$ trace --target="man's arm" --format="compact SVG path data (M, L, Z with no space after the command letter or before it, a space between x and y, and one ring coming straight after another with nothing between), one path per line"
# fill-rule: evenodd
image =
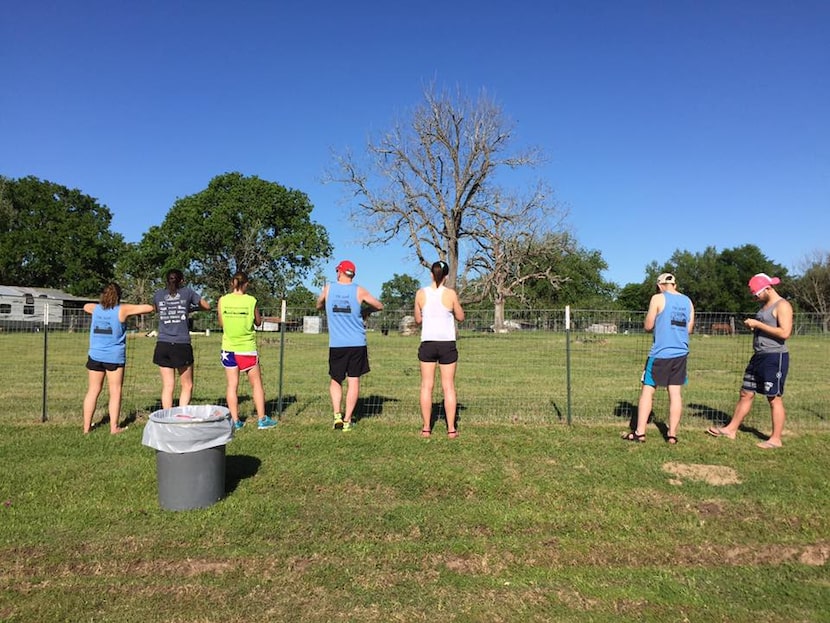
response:
M650 332L654 329L657 314L661 311L664 303L664 298L661 292L653 295L650 300L649 307L647 314L644 320L644 327L645 331Z
M365 288L358 286L357 296L359 303L364 303L370 306L375 311L381 311L384 307L383 303L378 300L371 295Z
M688 331L689 335L693 333L695 322L695 311L693 303L690 302L690 315L687 326Z
M316 309L319 310L323 309L325 307L325 303L329 289L329 284L326 284L317 299L316 304Z

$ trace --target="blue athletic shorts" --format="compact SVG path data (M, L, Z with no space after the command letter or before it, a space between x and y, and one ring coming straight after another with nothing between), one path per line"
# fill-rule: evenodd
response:
M686 366L687 362L687 355L683 355L679 357L664 359L659 359L651 357L648 358L643 372L642 383L652 387L664 387L682 385L686 384L687 380Z
M752 356L745 370L742 386L743 390L764 395L768 397L782 396L789 366L789 352L782 353L757 353Z

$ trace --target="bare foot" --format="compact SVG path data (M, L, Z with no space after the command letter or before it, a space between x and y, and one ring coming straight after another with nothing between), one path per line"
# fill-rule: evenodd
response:
M735 434L730 432L723 428L717 427L709 427L706 432L710 435L714 437L725 437L732 440L735 440L736 436Z
M111 434L114 435L122 433L127 430L127 427L118 427L114 429L111 429Z
M776 443L769 440L756 444L758 448L765 449L777 449L782 447L782 443Z

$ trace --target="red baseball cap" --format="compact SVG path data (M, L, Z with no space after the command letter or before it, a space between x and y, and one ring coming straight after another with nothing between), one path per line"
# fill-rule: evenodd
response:
M347 276L354 277L356 270L355 266L353 262L347 260L343 260L337 265L336 270L338 273L341 272L345 273Z

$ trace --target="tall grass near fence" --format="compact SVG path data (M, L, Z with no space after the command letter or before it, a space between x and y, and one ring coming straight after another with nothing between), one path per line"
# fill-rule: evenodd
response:
M593 422L628 421L636 408L640 375L652 338L642 331L642 313L576 312L574 329L566 332L559 312L524 312L514 323L525 328L504 334L491 333L482 318L464 323L459 335L460 359L457 378L461 427L478 423L524 422ZM7 408L3 416L25 421L38 421L44 411L43 397L45 384L45 414L52 421L80 421L81 404L86 387L85 364L88 336L85 331L15 332L0 332L0 342L10 357L0 395ZM314 419L329 415L326 333L259 332L258 339L269 413L289 417ZM732 412L744 368L751 354L751 336L745 332L706 332L717 324L734 327L723 316L699 314L698 331L691 338L688 386L684 389L685 425L726 421ZM369 347L372 372L362 378L359 417L418 422L419 365L416 356L419 337L399 333L403 317L370 318ZM830 336L813 330L810 316L795 319L800 332L789 340L792 366L785 393L789 428L825 428L830 420L830 402L826 398L826 362L830 357ZM160 378L151 358L156 339L137 331L130 334L121 419L141 419L159 407ZM204 330L192 336L195 359L194 404L225 404L225 376L219 361L221 334L216 331L215 316L202 314L196 326ZM240 384L242 416L253 412L245 379ZM656 393L655 414L661 418L667 409L665 392ZM101 396L97 418L105 417L106 397ZM766 407L760 399L756 407L766 423ZM440 410L440 383L436 383L436 410ZM290 328L302 329L302 321L295 321Z

